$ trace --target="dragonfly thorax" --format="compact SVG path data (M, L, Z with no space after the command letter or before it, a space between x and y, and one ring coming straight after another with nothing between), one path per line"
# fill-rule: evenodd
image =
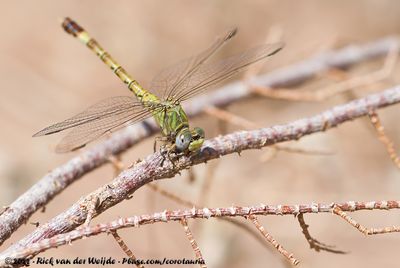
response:
M156 121L161 129L164 136L170 137L174 138L179 131L184 128L188 128L189 124L188 119L186 114L180 105L175 105L169 102L165 102L167 103L163 103L163 109L154 112L153 115Z
M204 132L200 127L196 127L191 130L189 128L189 124L187 116L180 104L176 104L172 102L165 101L163 104L164 108L162 111L158 111L153 114L155 118L162 131L163 135L167 137L170 142L175 144L176 149L180 152L189 151L195 151L199 149L204 141Z

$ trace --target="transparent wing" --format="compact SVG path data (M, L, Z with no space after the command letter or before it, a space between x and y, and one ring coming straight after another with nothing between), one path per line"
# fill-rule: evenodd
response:
M174 92L185 84L186 78L193 74L201 65L205 62L224 44L228 41L236 34L237 30L238 29L234 28L228 31L223 35L218 38L211 46L197 55L184 60L162 71L156 76L155 76L150 85L150 90L156 95L162 97L162 99L167 99L175 94Z
M258 46L238 54L214 63L209 63L201 65L195 72L185 79L184 83L181 83L179 87L175 91L174 96L171 97L180 102L188 99L210 87L230 77L243 70L250 65L274 54L281 50L283 47L283 43L275 43L273 44L267 44Z
M53 134L68 129L73 128L72 131L67 134L56 147L56 152L68 152L82 147L91 141L100 137L106 133L118 129L126 123L131 123L139 121L151 115L151 111L158 109L162 109L161 105L157 103L147 103L145 109L142 103L137 101L132 97L123 96L106 99L90 107L85 111L75 116L56 124L50 126L33 135L38 136Z

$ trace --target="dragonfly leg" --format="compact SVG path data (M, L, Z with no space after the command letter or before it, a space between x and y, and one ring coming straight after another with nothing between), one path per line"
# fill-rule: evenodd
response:
M154 154L157 150L157 141L166 142L168 141L168 137L162 136L156 136L154 140L153 148Z
M177 157L178 156L175 151L175 144L168 144L162 146L160 151L163 159L161 163L161 167L163 165L166 159L168 159L171 163L172 164L174 169L176 169L175 160Z

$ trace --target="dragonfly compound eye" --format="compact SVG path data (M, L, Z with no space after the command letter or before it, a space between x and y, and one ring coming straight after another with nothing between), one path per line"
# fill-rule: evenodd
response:
M183 131L183 132L179 134L176 138L175 143L177 150L183 152L181 151L185 151L188 147L192 139L192 135L191 135L190 131Z

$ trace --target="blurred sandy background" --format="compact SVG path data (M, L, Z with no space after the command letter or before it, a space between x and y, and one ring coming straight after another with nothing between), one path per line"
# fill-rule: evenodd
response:
M129 94L119 80L90 52L75 40L63 32L58 19L68 16L80 22L137 80L146 85L161 69L206 47L216 36L232 25L238 25L240 33L219 55L233 53L264 41L270 27L276 24L282 28L287 45L284 50L266 63L263 72L309 57L315 52L337 44L352 42L361 43L400 32L400 3L395 1L156 1L2 1L0 21L0 82L0 125L0 205L7 205L49 171L71 158L74 154L57 155L52 151L61 135L33 139L31 135L45 126L78 113L89 105L106 97ZM266 163L259 161L266 150L243 152L241 157L232 155L205 165L195 167L196 181L190 184L186 172L175 178L157 183L183 197L196 202L208 167L216 166L215 177L206 202L211 207L236 205L269 204L293 204L307 202L330 202L334 201L398 199L400 183L400 173L392 163L367 120L361 119L325 133L309 136L291 146L332 151L334 155L322 156L279 153L276 158ZM350 252L347 256L311 251L294 217L260 217L265 227L285 247L301 260L301 267L337 267L343 265L357 267L396 266L400 242L398 234L365 237L336 216L327 215L305 215L311 234L319 240ZM244 231L221 221L211 220L197 220L190 223L209 267L284 267L285 263L277 252L268 250ZM139 258L193 258L193 253L181 227L177 222L124 230L120 234ZM327 108L347 101L349 96L339 96L320 103L299 103L253 98L231 105L228 110L264 126L286 122L317 113ZM105 166L87 175L53 200L48 206L45 213L36 213L30 221L44 223L68 207L81 197L112 179L112 167ZM104 222L115 218L182 207L144 187L131 199L120 204L93 221ZM49 251L42 255L68 258L98 256L125 257L110 236L102 235L76 242L72 245ZM351 214L367 226L376 227L400 224L399 212L364 212ZM400 144L399 105L382 110L380 114L389 135L396 144ZM122 156L126 165L152 152L152 137ZM217 121L209 116L202 116L191 121L205 127L208 137L220 134ZM354 66L353 72L364 73L381 67L382 59ZM356 96L379 90L399 81L400 76L394 76L391 82L355 91ZM3 250L12 242L34 230L34 226L29 224L22 227L3 246ZM228 131L234 131L236 127L228 126ZM312 82L303 86L316 87ZM324 85L320 80L316 86Z

